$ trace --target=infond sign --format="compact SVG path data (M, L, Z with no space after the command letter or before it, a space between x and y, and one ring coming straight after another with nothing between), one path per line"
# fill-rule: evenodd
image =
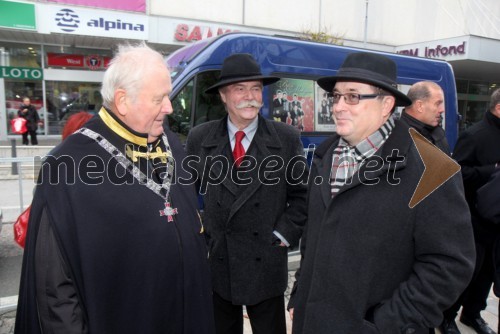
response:
M423 49L419 49L419 47L395 51L399 54L414 56L420 56L428 58L439 58L443 59L450 56L458 56L466 54L466 41L464 41L457 45L443 45L439 44L434 47L428 46L424 46ZM418 52L423 51L422 54Z
M42 69L36 68L14 67L8 67L0 66L0 78L11 79L22 79L39 80L43 80L43 73Z
M144 15L121 13L116 13L108 11L98 11L79 8L57 7L50 7L51 12L50 32L57 33L63 33L95 36L148 40L148 18Z

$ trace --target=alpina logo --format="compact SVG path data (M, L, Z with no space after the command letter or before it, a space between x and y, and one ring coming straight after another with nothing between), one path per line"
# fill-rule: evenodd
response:
M55 21L57 22L57 26L61 28L62 31L68 32L72 32L76 30L79 26L80 21L79 17L75 12L70 9L62 9L56 14Z
M85 29L85 27L91 28L95 31L105 31L116 30L138 32L144 32L145 28L144 24L123 21L120 19L106 19L102 17L88 17L85 12L80 12L82 19L73 10L66 8L59 10L55 16L56 26L65 32L73 32L78 29Z

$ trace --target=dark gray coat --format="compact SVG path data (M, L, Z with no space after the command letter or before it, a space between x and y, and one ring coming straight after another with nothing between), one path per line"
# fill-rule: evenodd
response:
M199 163L192 163L198 175L198 187L204 195L204 210L203 219L209 241L209 260L212 272L214 291L227 300L231 301L235 304L252 305L284 293L287 285L287 248L275 244L277 238L272 231L277 231L293 246L297 245L301 236L306 214L305 200L306 196L306 187L305 183L293 184L300 175L305 176L303 150L298 131L290 126L279 122L268 121L259 115L258 128L246 155L255 158L256 166L252 171L242 173L241 176L253 180L247 185L237 185L235 175L231 175L231 168L233 161L227 128L227 117L200 125L192 129L187 140L187 155L199 157ZM222 163L210 163L210 159L217 156L229 166L229 172L221 181L213 181L207 186L207 177L215 180L217 175L225 175ZM263 168L271 166L271 160L282 160L284 164L283 168L269 173L263 173ZM289 161L302 161L292 171ZM279 181L274 185L263 184L273 180Z
M333 152L340 138L335 135L323 142L315 152L309 185L308 220L301 245L302 259L298 283L289 307L294 307L293 333L298 334L427 333L429 328L438 326L442 319L442 311L453 303L469 282L473 271L475 253L469 212L464 198L460 174L456 174L411 210L409 203L425 168L404 123L397 121L394 130L384 145L374 156L383 157L384 165L367 163L355 174L351 184L344 186L332 201L330 194L329 178ZM403 160L397 163L391 158L397 156Z

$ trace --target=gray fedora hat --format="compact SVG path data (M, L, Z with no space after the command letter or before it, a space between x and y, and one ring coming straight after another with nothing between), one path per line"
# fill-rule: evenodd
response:
M396 98L396 106L406 106L411 105L411 100L403 93L397 89L397 67L395 62L389 58L385 56L373 53L360 52L358 53L352 53L347 56L342 65L335 76L323 77L317 80L319 86L328 92L332 92L337 81L351 81L367 83L381 88L391 93Z
M224 86L238 82L262 80L264 85L271 84L280 80L280 78L276 77L263 75L259 65L251 54L243 53L239 53L228 56L224 60L220 76L218 82L214 85L205 90L205 94L214 94L218 93L218 89Z

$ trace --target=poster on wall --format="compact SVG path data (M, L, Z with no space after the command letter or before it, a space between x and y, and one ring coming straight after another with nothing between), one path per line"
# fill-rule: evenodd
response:
M315 131L323 131L332 132L336 130L336 127L332 113L332 109L333 105L332 97L324 90L316 84L316 99L315 104L316 108L315 113Z
M309 132L314 131L314 82L310 80L282 78L280 81L270 86L270 90L272 97L272 102L270 105L270 117L276 121L284 122L291 125L304 132Z

